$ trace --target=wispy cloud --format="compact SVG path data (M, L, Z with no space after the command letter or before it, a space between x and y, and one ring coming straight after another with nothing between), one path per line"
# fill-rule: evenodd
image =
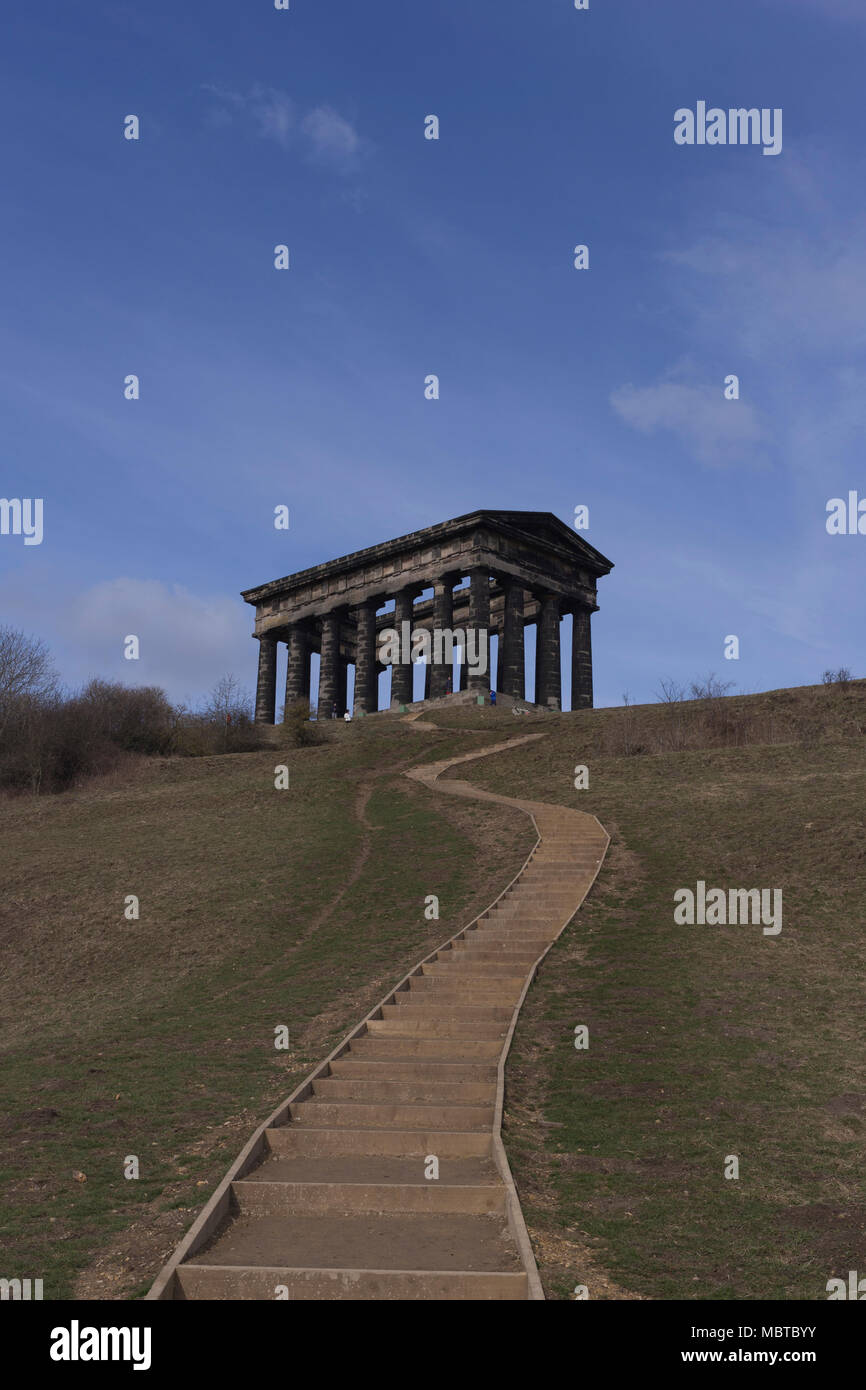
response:
M300 116L291 97L277 89L256 85L246 94L203 83L201 89L211 94L213 102L206 115L207 123L214 128L234 124L235 118L252 122L261 138L274 141L285 150L297 150L311 160L348 172L355 168L366 144L351 122L329 105L320 105Z
M673 381L663 381L646 387L638 387L628 384L612 392L610 400L614 409L626 423L646 435L665 429L678 437L693 456L707 466L720 467L746 460L754 466L756 448L765 437L765 432L753 407L748 402L725 400L721 382L716 387L688 385Z
M360 139L355 129L330 106L319 106L309 113L302 122L302 130L311 142L314 153L321 158L345 159L357 154L360 148Z
M703 311L736 331L743 349L753 357L778 361L794 353L798 359L829 353L839 356L862 349L866 343L866 223L848 224L827 237L822 231L807 233L800 227L772 227L746 223L732 235L699 239L690 246L663 254L668 262L725 285L719 300L702 291Z

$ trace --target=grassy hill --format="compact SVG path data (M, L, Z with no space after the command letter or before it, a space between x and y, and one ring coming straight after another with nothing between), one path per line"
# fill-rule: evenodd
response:
M3 1114L0 1149L5 1277L44 1277L46 1297L140 1295L256 1124L412 963L490 900L518 868L535 836L520 813L440 796L401 777L402 768L539 728L548 738L458 770L482 787L594 811L613 836L599 885L547 961L525 1005L510 1061L505 1136L549 1298L567 1298L581 1282L593 1297L822 1299L827 1278L866 1267L866 1195L861 1174L866 1112L866 1064L862 1044L866 893L866 684L713 701L515 718L502 708L436 711L440 733L414 729L389 716L330 727L326 746L262 753L143 763L132 775L60 797L0 802L5 891L0 909ZM783 931L772 938L755 926L675 926L672 893L701 879L710 886L783 889ZM290 1026L291 1052L274 1051L274 1026ZM441 920L424 920L426 894L440 895ZM590 1050L574 1050L573 1028L589 1024ZM290 766L290 789L274 790L275 764ZM124 920L126 895L140 898L140 921ZM139 1181L123 1178L125 1156L140 1158ZM574 790L575 765L589 767L589 789ZM726 1156L739 1156L740 1179L723 1178Z
M810 688L687 706L597 711L554 718L548 739L473 765L472 780L492 790L570 804L596 813L613 838L598 887L549 957L524 1007L510 1059L505 1138L548 1296L570 1297L579 1282L595 1297L821 1299L828 1279L866 1266L866 1198L862 1158L866 1124L866 1054L863 1037L866 938L866 683L845 690ZM676 926L673 892L702 878L708 886L783 889L783 926L778 936L764 936L760 926ZM572 1030L581 1022L590 1028L589 1050L575 1051ZM588 765L589 790L573 790L573 768ZM727 1155L739 1156L739 1180L723 1177Z
M130 1297L142 1293L256 1124L417 959L484 906L521 864L535 838L525 817L439 799L399 774L406 765L489 742L489 736L424 733L387 717L329 727L327 746L287 751L260 752L203 759L143 762L132 777L62 796L0 802L4 892L0 910L2 1075L0 1149L4 1277L43 1277L46 1297ZM275 1051L274 1028L289 1026L291 1051ZM424 898L439 895L440 921L424 920ZM274 767L289 766L290 788L274 790ZM140 898L140 920L124 920L125 898ZM127 1154L139 1158L140 1179L123 1178Z

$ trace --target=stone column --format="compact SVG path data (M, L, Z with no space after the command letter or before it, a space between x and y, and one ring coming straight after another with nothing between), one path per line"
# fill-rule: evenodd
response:
M483 654L486 658L487 666L484 673L470 672L468 678L468 689L475 694L486 693L490 688L489 649L490 597L489 576L487 570L479 569L470 572L470 589L469 620L467 630L467 639L469 630L475 630L475 656Z
M583 604L574 608L573 621L571 689L571 704L573 710L593 707L593 690L591 632L590 621L593 610Z
M525 694L524 631L524 591L521 583L504 579L505 595L503 625L500 635L500 690L510 696L522 700Z
M322 625L319 684L317 710L317 720L327 720L331 718L332 707L339 697L338 682L339 678L340 644L340 617L338 613L332 612L323 617Z
M453 630L453 584L454 576L449 574L436 581L434 585L433 616L433 629L442 631ZM430 698L440 698L446 696L449 675L452 674L453 652L450 663L445 660L434 664L430 676ZM435 646L431 655L435 655ZM443 648L443 657L447 654Z
M536 669L536 703L558 711L561 707L560 638L559 630L560 614L560 600L556 595L542 594L540 598L540 608L537 632Z
M378 705L378 689L376 671L376 600L368 600L355 609L356 631L354 704L355 715L376 713Z
M429 660L425 665L424 669L425 673L424 680L424 695L423 697L425 701L431 699L431 673L434 668Z
M458 646L460 659L458 671L458 691L465 691L468 685L467 678L466 649L465 643Z
M408 658L392 664L391 708L411 703L413 696L413 667L410 659L411 640L404 654L402 649L403 629L402 624L407 621L410 625L410 639L416 588L407 587L398 591L395 597L394 626L401 644L400 655Z
M271 635L264 635L259 638L259 653L257 687L255 713L255 722L274 725L275 720L276 692L276 672L277 638Z
M310 645L308 635L299 624L292 624L287 635L288 658L285 691L285 709L300 701L309 701L310 687Z

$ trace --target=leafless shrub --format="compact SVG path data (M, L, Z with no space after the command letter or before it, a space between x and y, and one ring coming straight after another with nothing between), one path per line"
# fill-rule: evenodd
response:
M234 675L230 673L222 676L215 684L202 707L195 711L182 706L175 710L176 731L175 736L176 751L183 756L210 756L218 754L254 751L265 746L267 741L262 727L255 724L251 698Z
M718 700L725 696L736 684L732 681L721 681L714 673L710 673L707 677L691 682L690 689L691 698L697 700Z
M844 690L848 688L852 680L852 676L849 669L844 667L837 670L825 670L822 677L823 685L828 686L836 685Z
M665 704L673 704L682 703L686 698L686 691L683 685L671 678L659 680L659 689L656 693L656 697L659 702Z

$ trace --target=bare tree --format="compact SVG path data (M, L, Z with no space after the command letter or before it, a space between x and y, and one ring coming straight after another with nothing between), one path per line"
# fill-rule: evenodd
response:
M0 626L0 736L4 730L14 709L23 702L39 703L57 695L58 675L52 666L48 649L40 639L29 637L21 631L7 626Z
M211 690L205 710L206 714L221 723L231 722L240 712L247 712L247 698L239 680L230 672L220 677Z

